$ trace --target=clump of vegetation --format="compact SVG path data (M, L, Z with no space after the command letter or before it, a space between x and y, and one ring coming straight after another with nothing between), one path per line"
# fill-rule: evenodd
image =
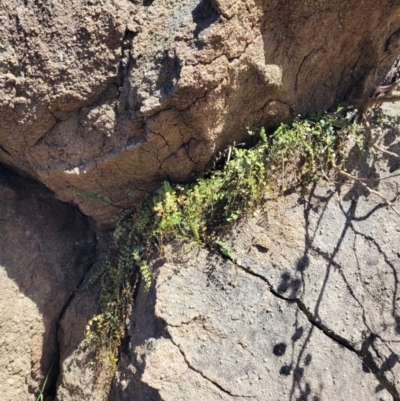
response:
M113 239L110 249L108 259L91 279L91 282L100 280L100 313L90 320L86 328L86 337L88 341L96 349L96 362L98 373L98 380L109 379L113 377L117 364L118 349L125 334L125 323L129 306L132 300L132 296L140 278L144 281L146 290L150 288L151 282L151 275L146 262L147 256L150 249L149 245L152 241L155 221L153 209L155 196L151 199L147 198L141 205L127 210L118 218L116 228L113 234Z
M285 190L290 176L292 180L305 183L318 179L333 164L338 167L344 160L343 146L349 135L358 135L359 127L350 123L356 114L340 108L336 114L315 115L307 120L296 119L291 125L283 124L270 136L262 128L259 143L251 148L232 146L223 169L207 172L193 183L185 185L165 182L153 196L148 196L142 204L126 211L119 217L109 260L97 274L101 284L100 307L101 313L89 322L86 332L87 340L96 347L98 367L100 371L109 373L111 378L116 367L119 346L125 334L125 322L134 289L140 279L144 281L146 289L151 286L151 276L147 261L152 245L161 243L172 238L178 238L215 249L227 257L231 257L231 251L221 239L221 234L240 219L253 215L267 196L273 196Z
M227 161L223 169L209 173L192 184L184 186L164 183L162 190L163 195L154 207L156 224L153 233L156 237L177 237L192 240L212 247L221 232L236 222L239 218L252 215L267 194L272 194L286 189L287 177L289 170L293 179L306 183L319 178L335 158L336 164L343 160L343 152L337 151L348 135L357 131L357 127L349 123L354 114L336 115L317 115L308 120L297 119L290 125L283 124L269 137L263 128L260 133L260 142L256 146L249 149L232 147L232 159Z

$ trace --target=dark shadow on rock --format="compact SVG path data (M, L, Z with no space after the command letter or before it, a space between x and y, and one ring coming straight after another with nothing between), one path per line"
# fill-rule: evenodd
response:
M399 361L399 356L392 352L390 356L385 359L382 353L377 348L375 342L379 337L372 332L364 342L361 349L360 354L364 364L368 367L369 371L373 373L381 383L376 387L375 392L383 391L381 390L385 389L392 395L394 400L400 399L398 390L393 382L389 380L385 373L387 371L392 369ZM379 362L384 359L383 363L379 366ZM390 350L390 345L385 344L388 349ZM374 353L378 357L374 358ZM366 371L366 370L363 366L363 370Z
M160 61L161 66L156 83L158 88L160 89L160 99L167 99L174 93L176 85L180 77L181 70L181 66L179 58L175 55L171 55L166 52Z
M142 347L147 352L151 352L155 340L161 338L169 338L169 334L167 330L165 321L155 315L155 308L157 297L155 285L153 285L149 291L145 291L141 284L136 294L128 328L129 344L122 350L120 359L119 370L119 380L114 382L109 394L108 401L130 401L134 398L137 401L162 401L159 391L144 383L141 378L146 369L146 356L139 358L135 353L135 347ZM162 259L158 259L152 267L153 273L155 276L158 270L164 263Z
M400 316L396 307L396 303L399 285L398 273L396 267L385 252L378 242L377 239L370 235L360 232L353 226L352 221L361 221L370 217L372 213L382 207L386 206L385 204L381 204L374 207L371 211L367 213L363 216L355 216L355 210L351 213L345 212L342 207L342 211L346 216L348 220L347 221L352 231L355 235L360 237L371 244L375 248L379 255L379 257L383 259L385 264L391 269L393 277L394 284L394 288L392 300L392 314L394 322L395 331L399 334L399 324ZM347 283L349 290L350 294L355 298L360 305L362 304L354 295L354 293L349 285ZM371 260L370 263L375 263L375 261ZM344 277L346 283L348 282Z
M374 164L370 165L368 161L370 156L369 152L360 149L358 145L354 145L351 149L348 155L345 167L346 171L352 172L356 176L362 177L364 179L368 179L367 185L372 189L377 188L379 181L375 180L379 175L376 168ZM343 197L343 201L356 200L361 196L368 197L370 194L360 183L354 182L351 188Z
M290 375L292 370L292 366L290 365L285 365L283 366L282 366L279 373L284 376L288 376Z
M304 362L305 366L309 366L311 364L312 358L311 354L307 354L307 356L305 358Z
M380 392L384 390L384 386L380 384L375 388L375 392L377 393Z
M357 214L360 195L366 195L363 190L358 184L354 184L344 198L341 192L342 188L339 184L335 192L339 198L351 201L346 211L343 204L339 202L339 207L345 218L338 240L333 246L331 252L324 252L314 245L314 239L328 204L331 200L333 194L325 199L315 196L312 189L304 208L304 216L306 229L304 254L301 260L306 260L311 251L321 257L327 262L325 276L313 309L311 313L316 322L320 322L319 310L333 268L341 276L350 296L364 309L363 303L356 294L342 267L335 259L343 245L345 238L349 235L362 237L364 241L369 242L379 256L390 269L393 275L394 289L392 308L392 314L397 334L400 320L395 304L399 284L397 270L393 263L373 235L367 235L358 231L354 223L369 219L378 210L386 206L382 204L372 205L361 215ZM398 355L391 349L390 343L383 342L387 357L374 345L377 338L364 318L364 323L370 334L364 343L360 355L362 359L362 368L365 373L373 372L381 384L381 385L397 399L398 391L385 375L386 371L391 371L400 360ZM367 160L368 154L358 154L359 150L356 146L352 150L354 156L348 166L348 172L355 168L360 177L373 178L379 177L374 161L370 165ZM311 361L311 355L306 357L302 367L300 356L296 362L292 362L293 370L293 385L292 396L294 393L294 389L298 387L297 383L301 380L300 370ZM310 211L316 212L313 206L314 202L319 202L320 206L317 218L317 225L310 231ZM282 289L289 286L291 278L287 272L281 283ZM346 339L337 337L336 341L347 346L351 345ZM308 400L308 395L303 388L302 399ZM298 263L294 267L296 272L298 269ZM371 263L375 262L371 258ZM377 355L376 359L373 354ZM364 263L368 264L368 260Z
M200 2L192 12L193 23L195 21L196 27L194 33L196 47L200 50L204 47L204 42L201 40L199 40L199 34L204 30L211 26L213 24L217 22L219 18L219 14L212 4L210 0L201 0Z
M399 155L399 159L388 155L385 155L386 160L387 158L389 168L389 172L392 173L400 169L400 143L399 143L391 145L387 149L388 151L393 153Z
M216 268L220 262L218 256L214 255L216 254L209 253L207 257L207 262L205 271L207 279L207 287L211 285L220 290L224 289L224 282L220 280L217 273Z
M295 381L298 382L303 378L304 374L304 368L300 367L296 367L293 372L294 378Z
M273 354L276 356L282 356L284 355L286 351L286 347L287 347L285 343L278 343L280 344L276 344L273 349Z
M304 273L310 264L309 252L314 251L313 246L315 233L319 231L319 227L328 204L335 194L331 191L327 196L323 197L315 195L315 191L316 185L314 184L310 191L308 197L301 202L304 208L305 233L304 244L304 253L297 261L293 267L294 269L293 273L284 273L281 278L281 282L277 289L278 293L283 294L291 289L291 299L301 298L299 290L303 284L303 291L306 291L304 280ZM300 350L296 358L293 353L292 362L281 367L280 372L281 375L292 375L292 385L289 400L303 401L320 400L320 397L316 394L312 394L311 388L307 378L307 367L312 364L312 354L307 350L312 336L316 326L312 325L306 333L303 327L296 324L295 330L292 336L293 346L299 342ZM328 263L321 289L313 311L311 311L313 319L319 320L318 314L319 308L329 277L331 270L334 265L333 260L335 253L334 253ZM319 213L316 225L311 232L310 212ZM342 235L338 245L335 249L336 254L345 235ZM301 279L297 276L300 275Z
M277 290L279 294L285 294L289 292L290 293L289 297L294 299L297 295L297 294L301 287L302 282L299 278L293 277L288 273L283 273L281 277L281 282L278 287Z
M10 279L17 284L20 292L36 304L43 323L43 332L31 334L37 337L37 341L43 342L40 361L31 361L33 378L36 372L41 372L42 377L47 375L52 364L46 390L50 395L54 395L59 360L58 325L65 309L90 268L96 255L97 240L89 220L74 206L57 200L52 192L43 185L26 176L22 176L6 166L0 164L0 268L4 269ZM15 310L16 316L21 313L21 321L25 310ZM21 341L19 337L14 341Z
M299 259L296 265L296 270L301 271L299 272L304 272L307 267L308 267L310 262L309 257L308 255L305 255Z
M292 337L292 341L294 342L300 339L302 336L304 332L304 328L301 326L297 328L296 328L295 332Z
M364 373L371 373L371 371L369 367L363 362L362 363L362 369Z
M308 383L307 383L304 390L302 391L300 396L297 399L296 397L296 401L307 401L309 400L310 392L311 394L311 389Z
M395 127L391 127L385 135L384 134L383 141L383 145L386 147L390 146L397 138L397 137L399 134L399 128Z
M381 366L381 371L384 372L393 369L394 366L398 363L399 363L399 355L392 353L383 363Z

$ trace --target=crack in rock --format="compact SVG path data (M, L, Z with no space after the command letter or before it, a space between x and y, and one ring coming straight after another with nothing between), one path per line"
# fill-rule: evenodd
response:
M240 261L236 261L236 265L243 271L265 282L268 286L271 293L276 297L289 303L295 303L300 311L305 315L310 323L332 340L336 342L358 356L364 365L374 374L380 385L390 393L394 401L400 401L400 395L394 385L390 383L388 379L384 375L374 361L371 352L367 350L371 344L372 346L371 336L364 341L361 348L361 351L357 351L346 339L337 334L322 323L314 318L312 314L301 300L297 298L289 299L281 295L275 290L270 282L264 277L250 270L243 265L240 264Z
M181 349L177 343L171 337L170 340L174 346L178 349L184 359L186 364L187 364L188 368L195 372L219 389L221 391L231 397L239 397L244 398L255 399L255 397L246 395L242 395L234 394L224 388L219 384L208 377L201 371L195 368L190 362L186 356L185 352Z
M57 397L57 389L56 385L59 379L61 372L61 368L60 364L61 358L61 346L60 341L59 334L61 327L61 322L68 308L71 304L76 296L79 290L82 289L86 280L91 273L94 265L97 259L98 253L98 241L95 236L95 254L90 262L86 271L76 286L74 290L70 295L61 310L59 314L55 323L56 331L56 344L57 348L56 351L56 355L54 359L54 365L57 370L53 383L49 383L48 386L54 386L54 399L58 398Z

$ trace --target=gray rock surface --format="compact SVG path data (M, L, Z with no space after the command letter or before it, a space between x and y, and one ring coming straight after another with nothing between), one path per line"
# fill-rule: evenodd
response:
M49 373L47 390L54 391L54 383L58 373L59 346L57 337L58 329L58 322L75 290L85 275L91 261L87 256L94 253L96 246L95 238L86 218L75 208L57 201L48 190L29 179L20 177L4 167L0 167L0 356L0 398L5 401L21 401L34 400L45 376Z
M328 335L354 351L390 392L395 400L400 400L400 302L398 277L400 273L400 216L381 202L380 198L368 193L357 183L325 183L321 182L302 198L295 194L285 197L285 201L271 205L264 218L250 223L242 234L239 229L232 244L237 251L237 263L248 271L266 280L275 294L295 301L314 323ZM395 175L400 166L398 159L373 153L361 158L355 145L350 152L348 167L354 174L367 180L368 185L382 194L399 209L399 178ZM396 140L397 126L392 129L380 130L383 144L390 150L398 153L400 143ZM268 242L266 247L259 246L260 238ZM393 174L391 179L378 180L389 176Z
M159 268L156 287L150 295L138 298L138 302L146 302L146 306L138 305L139 313L133 313L130 332L131 343L130 350L124 354L121 374L110 399L115 401L135 399L140 400L193 400L197 399L214 400L248 399L255 400L345 400L361 398L371 400L392 400L391 395L369 371L357 354L325 334L318 326L312 323L295 302L289 302L271 293L269 285L263 280L235 265L201 251L191 255L191 261L184 264L167 264ZM148 302L151 297L155 299L153 323L149 323L152 303Z
M111 224L111 218L124 207L137 202L146 191L154 190L163 179L185 180L202 170L215 151L246 136L246 126L273 126L300 113L322 111L341 101L370 95L386 74L399 52L400 4L394 0L332 1L328 3L307 0L273 1L249 0L136 0L44 1L6 0L0 4L0 161L24 170L53 190L61 200L77 202L85 214L92 216L103 226ZM104 203L93 200L94 195L102 195ZM136 190L134 197L127 195L126 189Z

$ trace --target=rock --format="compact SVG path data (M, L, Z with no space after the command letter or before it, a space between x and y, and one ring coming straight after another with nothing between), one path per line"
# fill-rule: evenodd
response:
M359 397L370 400L392 400L387 390L381 388L378 379L366 369L358 355L330 337L309 320L296 303L287 301L271 293L268 283L229 262L211 256L205 251L199 251L197 255L192 253L193 263L175 264L166 264L157 271L157 284L150 294L141 291L132 314L129 331L130 345L123 353L120 374L110 397L111 401L136 400L193 400L197 399L216 400L246 399L257 400L347 400ZM234 281L238 284L235 288L230 284Z
M85 283L69 304L59 323L60 372L58 378L56 396L56 401L100 401L106 398L109 390L109 380L103 383L102 378L110 372L99 372L96 368L94 350L89 346L85 337L85 330L88 323L98 312L99 308L98 301L100 286L93 276L102 266L107 254L111 240L109 232L97 232L98 246L97 258L86 278Z
M36 399L39 387L43 385L44 377L49 374L46 393L55 391L54 383L58 373L59 346L57 336L58 322L74 292L84 277L91 262L90 255L95 253L95 238L86 218L75 208L55 200L54 195L40 185L27 178L22 178L4 167L0 167L0 333L0 376L1 398L5 401L23 401Z
M257 234L253 236L252 245L256 247L260 252L265 252L271 251L272 243L268 236L260 234Z
M190 179L205 167L214 152L246 137L246 127L274 126L299 114L325 110L341 101L369 96L389 69L399 52L398 38L399 4L390 0L376 1L330 1L328 5L307 1L302 2L209 0L156 1L92 0L88 2L51 0L46 2L27 3L22 0L10 0L0 6L2 44L0 50L0 160L27 172L53 190L61 200L76 202L85 214L93 217L103 227L112 225L111 218L124 207L134 204L166 178L178 181ZM134 196L128 196L126 189L134 190Z
M284 202L277 202L274 206L270 205L267 215L251 222L247 229L238 232L230 247L236 250L237 263L247 271L264 279L270 284L274 293L282 298L296 301L311 320L332 337L354 351L392 394L394 400L400 400L400 348L398 344L400 334L399 295L399 277L400 236L396 228L400 222L400 217L372 194L365 196L365 192L360 185L349 182L338 185L320 182L308 195L302 197L296 194L286 197ZM358 157L354 147L350 154L348 172L356 166L355 175L372 180L367 184L391 200L396 193L398 180L395 176L391 179L376 181L372 179L387 177L400 167L397 161L390 156L380 155ZM270 237L273 251L267 254L252 246L254 229ZM398 151L398 140L393 141L391 129L381 132L386 144L393 151ZM399 209L397 200L394 205Z
M96 370L94 362L95 358L94 352L88 345L85 339L85 328L89 320L94 317L98 309L96 302L96 294L91 291L81 291L73 300L66 311L60 322L59 340L60 352L60 370L57 383L56 400L62 401L67 400L71 401L76 400L99 401L104 399L104 393L109 391L108 386L96 386L99 374Z

